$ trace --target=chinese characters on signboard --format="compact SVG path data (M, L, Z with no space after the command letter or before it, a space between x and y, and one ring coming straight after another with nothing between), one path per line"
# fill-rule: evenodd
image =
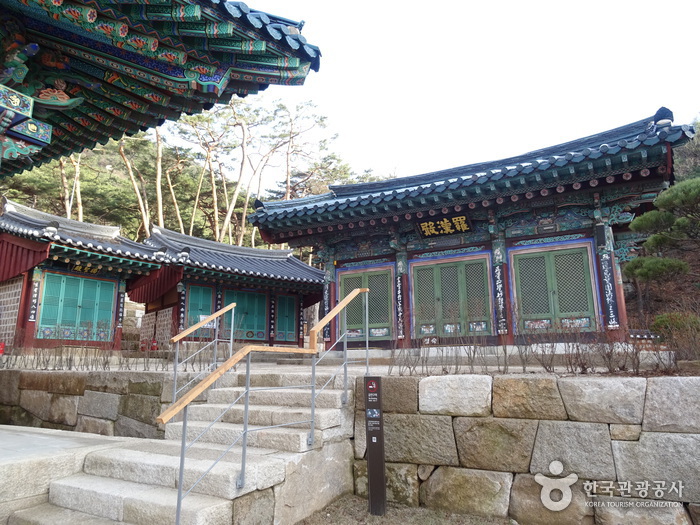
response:
M84 273L97 274L100 270L96 267L89 266L82 264L77 264L72 266L71 270L75 272Z
M426 238L434 237L438 236L455 234L469 231L470 227L466 216L460 215L461 216L447 217L422 221L416 223L421 237Z

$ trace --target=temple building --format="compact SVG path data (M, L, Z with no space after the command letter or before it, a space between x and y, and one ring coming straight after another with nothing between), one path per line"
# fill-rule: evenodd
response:
M196 238L155 227L151 236L143 244L121 237L119 228L85 223L50 215L4 199L0 221L0 342L8 348L54 347L64 345L96 346L105 349L120 350L125 298L147 304L141 327L141 340L150 349L154 340L162 350L173 336L231 302L236 302L234 340L266 344L303 346L303 309L322 300L323 272L307 265L292 256L291 251L244 248ZM220 338L231 338L230 317L226 317ZM212 339L214 330L204 329L197 332L197 339Z
M91 224L58 217L23 206L3 198L0 220L0 342L8 347L52 347L64 344L98 346L108 349L120 349L125 294L130 283L161 268L166 259L164 252L121 236L118 227Z
M618 128L510 158L378 182L330 187L330 193L288 201L263 203L250 218L267 242L312 247L325 269L324 307L326 311L355 287L370 287L368 336L374 346L449 345L479 339L487 343L513 344L527 334L576 331L591 334L605 332L620 340L626 337L626 317L620 264L632 258L642 237L627 228L634 216L652 208L655 197L673 182L673 149L693 138L693 127L672 125L672 112L662 107L655 115ZM359 301L348 313L349 334L365 340L362 310ZM329 342L337 338L337 325L324 334Z
M163 249L171 264L133 284L129 291L129 299L147 304L141 331L141 340L166 341L176 334L232 302L236 302L233 338L238 341L266 344L303 346L303 309L322 300L323 272L305 264L293 257L290 250L269 250L241 247L192 237L153 226L152 235L144 242L153 249ZM218 337L226 339L231 337L231 318L225 315L223 328ZM210 338L214 335L209 329L198 331L197 338Z
M99 0L0 0L0 179L57 158L162 124L166 120L177 120L181 114L198 113L238 96L258 93L271 85L302 85L311 69L318 71L321 52L301 35L302 23L251 9L243 2L233 1L225 2L164 0L156 2L127 1L110 3Z

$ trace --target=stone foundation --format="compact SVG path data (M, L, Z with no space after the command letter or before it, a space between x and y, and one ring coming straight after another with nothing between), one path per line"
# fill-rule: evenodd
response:
M121 371L110 372L54 371L16 370L0 370L0 424L71 430L109 436L120 436L150 438L164 438L164 427L155 423L155 418L170 404L172 396L172 372L143 372ZM180 378L185 382L187 375L181 374Z
M387 500L407 505L418 505L477 515L514 518L519 524L608 524L627 523L700 525L700 414L700 377L623 378L619 377L565 377L531 374L499 376L475 375L383 378ZM363 378L358 378L356 386L355 494L367 496L366 444L364 439ZM550 510L543 504L541 475L555 481L574 474L570 503L561 510ZM560 491L555 491L551 501L558 501ZM562 463L559 472L555 462Z

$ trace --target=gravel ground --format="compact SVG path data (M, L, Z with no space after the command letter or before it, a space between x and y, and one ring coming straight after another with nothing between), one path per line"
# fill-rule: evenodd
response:
M340 525L363 524L372 525L376 524L395 525L508 525L512 523L510 519L480 517L454 513L421 507L409 507L388 503L386 515L382 516L373 516L368 513L368 500L352 495L346 495L299 523L303 525Z

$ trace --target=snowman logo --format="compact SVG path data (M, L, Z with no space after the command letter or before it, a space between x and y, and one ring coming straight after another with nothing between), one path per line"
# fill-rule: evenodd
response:
M565 477L561 478L551 478L540 473L535 475L535 481L542 486L541 493L541 500L544 506L548 509L555 512L564 510L569 506L572 500L572 494L571 485L575 483L578 479L577 474L572 473ZM560 461L556 460L550 463L549 470L552 475L557 476L563 472L563 465ZM551 493L556 490L560 491L562 494L561 500L555 501L551 498Z

